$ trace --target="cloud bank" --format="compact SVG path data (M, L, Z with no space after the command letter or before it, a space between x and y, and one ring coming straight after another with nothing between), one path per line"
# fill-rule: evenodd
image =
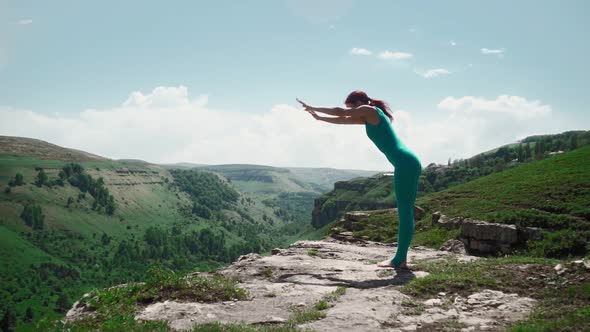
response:
M115 159L127 158L140 159L155 163L189 162L210 164L245 163L278 166L326 167L391 171L393 167L367 137L363 125L337 125L315 120L312 116L295 105L277 104L264 113L254 114L216 109L209 106L209 97L205 94L190 99L188 89L184 86L172 87L158 87L147 93L135 91L119 106L102 110L90 109L68 116L58 114L50 115L34 111L0 108L0 134L36 138L62 146L86 151ZM405 110L394 110L394 128L406 144L419 155L424 167L431 162L445 163L448 158L463 158L533 134L560 132L572 128L570 124L557 120L550 105L518 96L501 95L494 99L470 96L444 98L436 106L435 112L413 112Z

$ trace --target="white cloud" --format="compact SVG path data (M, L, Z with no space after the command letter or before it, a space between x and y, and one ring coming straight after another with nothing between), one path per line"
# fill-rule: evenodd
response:
M379 58L387 60L391 59L396 60L401 60L411 58L413 55L410 53L394 51L389 51L388 50L381 52L378 56Z
M449 43L450 46L455 46L458 44L454 41L452 39Z
M442 68L436 68L438 69L434 69L428 70L424 72L420 71L416 71L416 73L428 79L437 77L443 75L447 75L451 73L449 70Z
M31 19L22 19L18 21L17 24L22 25L28 25L33 23L33 20Z
M494 113L503 113L518 120L528 120L533 118L546 116L551 113L551 107L548 105L543 105L539 100L529 101L522 97L516 96L500 95L495 100L491 100L470 96L465 96L460 98L448 97L442 100L438 105L439 108L449 110L455 113L462 112L467 114L475 112L480 114L485 112Z
M208 96L204 95L191 99L185 86L173 87L158 87L148 93L134 92L119 106L104 110L88 109L73 115L47 114L25 110L0 108L0 135L32 137L62 146L86 151L114 159L131 158L157 163L189 162L210 164L239 163L264 164L268 165L351 168L374 170L392 170L386 159L367 137L363 125L338 125L316 120L298 106L282 104L272 105L265 113L255 114L215 109L208 106Z
M481 48L481 53L485 55L496 55L499 57L503 57L505 50L503 49L495 49Z
M552 107L537 100L532 101L520 96L501 95L494 99L489 99L467 96L457 98L453 97L447 97L440 101L438 105L439 112L420 112L415 115L405 111L401 111L394 113L402 116L400 122L402 127L399 131L409 147L414 149L423 162L423 166L431 162L446 163L448 158L458 159L470 157L477 154L531 135L556 133L572 129L573 124L553 114Z
M264 164L278 166L325 167L348 169L393 170L386 158L367 137L363 125L339 125L318 121L298 106L283 104L271 105L266 112L254 114L210 108L207 94L191 98L186 87L158 87L148 93L134 92L119 106L101 110L87 109L73 115L51 114L0 107L0 134L38 138L61 146L78 149L116 159L127 158L140 159L156 163L189 162L211 164L234 163ZM501 95L494 99L469 96L445 98L438 103L438 110L415 112L404 110L394 110L394 128L406 145L417 153L425 167L430 162L444 163L449 158L464 158L533 134L553 133L574 129L582 124L578 122L566 122L553 112L551 106L538 101L516 96Z
M371 55L372 53L372 52L366 49L362 48L353 48L350 50L350 54L357 55Z

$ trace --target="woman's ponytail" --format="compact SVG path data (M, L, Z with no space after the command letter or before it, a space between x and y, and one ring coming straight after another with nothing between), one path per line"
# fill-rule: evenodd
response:
M368 98L369 104L369 105L379 107L386 115L390 120L391 121L393 121L393 117L391 113L390 109L388 105L385 101L376 99Z

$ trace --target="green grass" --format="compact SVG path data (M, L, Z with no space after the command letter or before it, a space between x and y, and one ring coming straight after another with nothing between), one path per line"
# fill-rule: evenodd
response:
M22 319L27 308L32 307L36 321L46 315L51 318L64 313L55 312L58 293L66 293L71 303L93 287L102 287L139 279L149 261L133 262L123 266L111 262L121 241L142 243L146 229L152 225L168 231L175 226L180 228L184 234L208 228L218 232L224 227L219 221L190 218L181 213L179 207L191 204L189 196L166 185L158 184L136 184L147 181L162 181L162 176L169 174L161 167L145 165L130 165L125 162L102 162L80 163L93 178L104 177L107 183L137 183L132 186L109 186L109 190L115 197L117 207L114 217L91 210L94 199L88 192L85 199L77 200L80 190L66 183L63 187L38 187L32 184L37 174L35 167L54 168L46 170L50 180L57 178L58 170L70 162L51 160L40 160L29 157L0 155L0 185L2 189L17 172L23 174L25 185L13 187L9 195L0 190L0 254L7 258L2 260L0 273L3 283L0 293L0 316L8 308L16 311L19 330L32 329L31 324L25 323ZM44 230L32 232L19 217L26 202L33 202L40 205L45 217ZM206 271L227 264L212 258L190 255L186 261L178 263L169 257L168 265L186 271L188 265L194 270ZM37 270L39 265L48 262L80 272L80 279L65 281L53 275L53 271L47 270L49 276L41 278ZM149 176L129 175L120 178L113 170L127 167L158 173ZM226 247L244 244L246 235L240 236L235 232L226 232ZM271 245L268 239L272 230L266 224L260 235L261 239ZM272 208L260 206L250 207L250 215L263 214L258 212L262 207L272 213ZM107 245L101 243L101 238L104 233L111 239ZM70 207L65 207L70 196L75 200ZM272 234L279 244L280 235ZM162 247L154 255L163 255Z
M260 270L260 274L266 278L271 279L273 275L273 272L271 267L265 267L261 269Z
M292 315L285 325L287 327L293 327L297 325L316 320L327 317L326 316L325 310L333 306L333 303L337 301L339 297L345 294L347 288L343 287L338 287L336 290L326 295L316 303L313 306L301 308L297 308L294 310Z
M432 212L439 211L451 218L459 216L492 222L514 224L525 227L539 227L547 230L543 239L538 241L529 241L527 246L521 254L538 257L580 257L590 253L590 167L586 164L590 157L590 145L564 154L555 156L539 161L523 164L500 173L495 173L443 191L426 195L418 198L416 204L426 210L426 215L415 223L415 232L412 245L420 245L437 249L447 240L458 237L460 231L431 227ZM397 242L398 216L383 215L377 210L370 212L371 216L355 222L363 229L352 231L355 237L386 243ZM330 224L328 232L343 231L343 222L337 221Z
M532 297L538 301L533 313L524 321L516 322L508 330L512 332L537 331L588 331L590 327L590 284L586 283L576 284L581 276L589 277L585 268L580 266L578 272L572 274L568 277L558 275L553 268L558 263L565 263L558 260L552 259L516 256L501 258L481 258L473 262L460 262L451 258L440 261L421 261L417 263L417 269L428 271L431 275L421 278L417 278L402 286L401 291L413 297L405 306L407 311L411 314L421 314L423 310L420 305L421 301L434 297L440 292L444 292L448 294L458 294L464 297L485 289L499 290L505 293L516 293L520 296ZM567 269L573 269L570 264ZM527 268L521 269L524 264ZM529 280L529 276L535 279Z
M541 302L533 312L528 319L516 323L508 330L511 332L518 332L581 331L590 331L590 284L583 284L585 285L570 286L563 290L548 290Z
M564 154L555 156L539 161L528 163L503 172L494 174L436 193L419 198L417 204L430 211L440 210L449 217L461 216L485 221L510 224L529 227L538 227L549 230L542 241L529 241L527 255L541 257L556 257L583 256L590 252L590 168L587 163L590 158L590 145Z
M247 291L237 286L237 279L233 278L228 279L218 275L214 275L210 277L203 277L196 275L181 276L157 263L148 268L148 278L145 283L132 283L100 290L95 290L80 300L91 307L93 314L72 323L64 324L57 321L51 322L42 322L41 326L46 325L58 329L81 331L98 329L104 331L131 330L140 330L144 328L155 328L159 330L166 330L165 324L161 322L134 322L133 316L140 306L159 301L170 300L182 300L212 302L247 299L250 295Z
M404 293L417 297L426 299L436 295L440 292L448 293L452 292L466 296L472 293L487 288L520 293L528 293L528 285L518 278L514 278L521 272L514 268L520 264L533 264L548 271L559 261L551 259L528 257L511 256L503 258L483 258L470 262L462 262L452 258L434 261L416 261L416 269L426 271L430 274L422 278L413 279L401 288Z
M566 228L583 227L581 220L590 218L590 167L586 164L590 157L590 145L576 150L539 161L528 163L500 173L493 174L447 190L418 198L418 204L432 211L441 209L449 216L461 216L499 222L513 223L528 226L552 228Z
M318 253L318 251L314 249L311 249L307 251L307 254L311 256L316 256Z

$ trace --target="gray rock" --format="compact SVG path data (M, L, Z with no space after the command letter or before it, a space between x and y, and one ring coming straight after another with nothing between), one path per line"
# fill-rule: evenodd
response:
M444 243L439 250L453 252L453 253L466 254L466 250L465 245L462 241L455 239L451 239Z
M439 227L447 229L458 229L463 223L464 218L460 217L449 219L448 220L447 216L442 214L438 211L433 213L432 218L432 225L436 227Z
M515 225L510 225L493 223L489 223L481 221L471 220L464 220L461 227L461 236L481 240L495 241L495 242L507 244L514 244L518 242L518 232Z
M139 307L135 318L139 320L165 320L172 329L179 330L191 329L195 324L211 322L234 323L239 322L255 325L266 325L281 324L290 318L295 308L309 308L341 286L347 287L346 292L331 303L330 307L324 310L326 317L321 319L298 325L298 329L311 329L317 331L396 331L418 329L443 323L452 319L465 324L468 329L478 331L497 322L497 331L516 319L521 319L531 312L532 300L509 294L488 290L473 294L466 298L452 295L455 301L452 305L447 293L441 292L438 296L425 302L423 312L414 310L410 313L402 303L415 300L399 291L401 286L414 279L426 276L427 272L414 270L396 270L377 267L375 263L390 258L395 252L395 247L365 240L362 246L329 238L318 241L299 241L282 250L280 255L262 256L255 254L242 255L236 262L215 272L227 277L238 277L239 285L250 293L248 300L236 300L213 303L165 301ZM467 263L478 257L433 250L422 247L412 247L407 258L411 266L416 260L438 260L451 256ZM273 270L273 280L260 277L260 270L265 267ZM311 256L306 253L312 248L322 255ZM84 317L92 312L82 312L73 319ZM207 276L205 272L199 275Z

